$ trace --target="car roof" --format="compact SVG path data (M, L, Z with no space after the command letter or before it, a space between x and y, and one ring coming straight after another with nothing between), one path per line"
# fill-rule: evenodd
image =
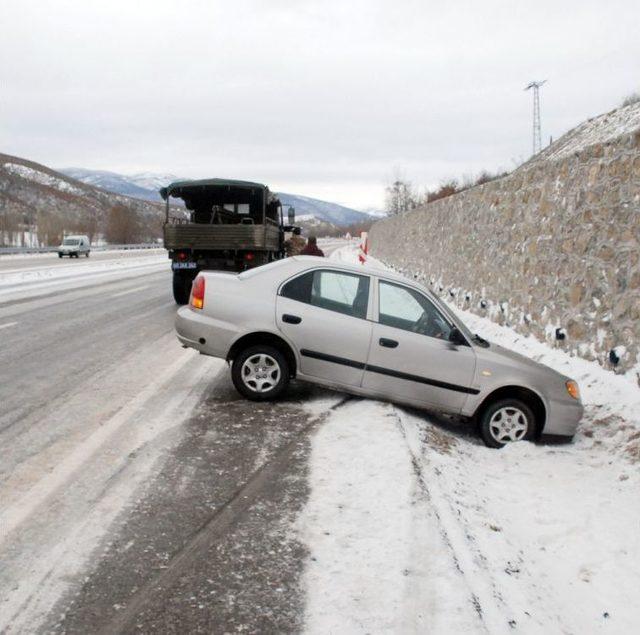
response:
M274 261L268 264L253 268L237 274L240 279L257 279L264 276L269 277L279 285L284 277L290 277L306 270L319 268L336 269L363 275L374 275L382 278L417 287L428 292L424 286L413 280L408 279L404 276L380 267L347 263L322 257L310 256L294 256Z
M320 266L331 268L337 268L360 274L373 275L405 283L411 283L412 281L401 275L380 267L376 267L370 264L365 265L353 264L316 256L294 256L288 259L293 261L297 264L300 271L310 268Z

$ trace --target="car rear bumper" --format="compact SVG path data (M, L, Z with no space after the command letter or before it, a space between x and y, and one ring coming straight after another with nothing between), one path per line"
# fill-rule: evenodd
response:
M229 325L188 306L183 306L176 312L175 327L178 339L184 346L193 348L204 354L216 357L225 358L229 348L229 342L235 335L237 331Z
M569 401L564 399L551 401L548 406L546 421L542 434L570 437L574 435L584 412L584 408L581 402L575 400Z
M207 341L208 330L205 316L184 305L178 310L175 321L175 327L178 339L183 345L204 352Z

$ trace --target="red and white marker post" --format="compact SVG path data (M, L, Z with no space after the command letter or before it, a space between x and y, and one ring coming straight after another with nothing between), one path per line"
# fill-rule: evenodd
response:
M361 241L359 247L359 252L358 257L361 264L365 264L368 253L368 232L361 232Z

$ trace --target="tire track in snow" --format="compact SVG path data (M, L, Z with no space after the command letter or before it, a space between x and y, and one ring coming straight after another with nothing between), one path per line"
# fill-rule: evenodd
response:
M393 417L407 445L416 478L424 495L436 518L443 541L447 546L456 569L465 583L470 602L488 633L509 633L520 626L514 617L514 613L505 600L505 594L487 566L487 558L480 550L469 528L464 522L459 510L455 510L447 498L446 492L440 491L437 485L437 478L440 473L437 467L434 468L436 479L427 477L424 470L425 458L422 448L429 447L422 439L418 430L408 430L409 423L395 407L389 417Z

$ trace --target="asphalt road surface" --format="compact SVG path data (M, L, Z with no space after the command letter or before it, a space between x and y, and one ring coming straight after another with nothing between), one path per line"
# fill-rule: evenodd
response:
M316 390L294 385L287 400L271 407L241 401L231 385L225 363L180 348L172 327L176 308L171 296L169 264L163 251L142 253L96 253L88 259L64 260L51 256L0 259L0 632L15 633L295 631L301 627L303 597L298 584L304 550L287 529L306 497L306 456L310 431L318 424L300 406Z

